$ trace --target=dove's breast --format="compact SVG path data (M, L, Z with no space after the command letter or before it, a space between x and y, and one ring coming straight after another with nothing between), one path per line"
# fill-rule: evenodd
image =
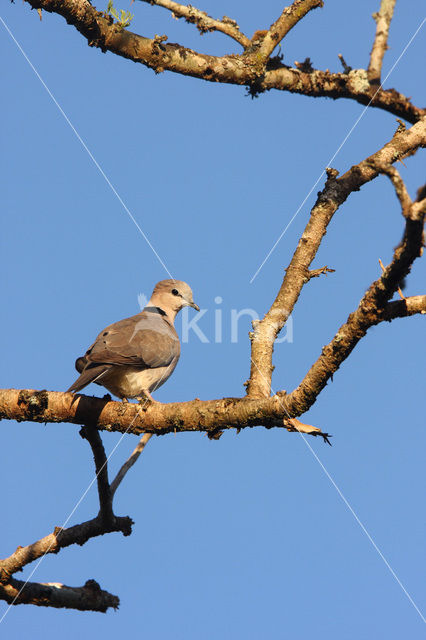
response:
M124 365L111 367L101 378L99 382L113 394L122 398L133 398L141 396L143 391L155 392L161 385L165 383L172 373L175 368L178 359L176 358L166 367L160 367L153 369L141 369L137 367Z

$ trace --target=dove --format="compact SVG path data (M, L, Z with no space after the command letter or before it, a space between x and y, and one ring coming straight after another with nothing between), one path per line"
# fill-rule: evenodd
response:
M106 327L99 335L83 356L76 360L75 366L80 375L70 387L67 392L78 392L91 382L103 386L113 394L125 401L129 398L147 398L153 401L151 392L157 390L173 373L180 356L180 344L178 335L174 327L174 321L177 313L185 306L200 310L193 300L192 290L184 281L169 279L157 283L147 304L141 313L114 323Z

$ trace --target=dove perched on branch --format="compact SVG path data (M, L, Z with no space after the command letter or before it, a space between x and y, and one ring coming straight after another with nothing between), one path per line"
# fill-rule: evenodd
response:
M141 313L107 326L99 335L83 356L78 358L75 365L80 375L67 391L78 392L91 382L104 386L109 391L122 399L147 397L152 400L151 393L160 387L170 376L176 367L180 354L180 342L173 323L176 315L184 306L190 306L199 312L199 308L194 302L191 288L185 282L172 279L157 282L149 302Z

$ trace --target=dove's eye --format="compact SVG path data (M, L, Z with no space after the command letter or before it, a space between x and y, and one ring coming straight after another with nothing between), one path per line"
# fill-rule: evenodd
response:
M171 293L176 296L180 295L179 294L178 290L176 289L172 289Z

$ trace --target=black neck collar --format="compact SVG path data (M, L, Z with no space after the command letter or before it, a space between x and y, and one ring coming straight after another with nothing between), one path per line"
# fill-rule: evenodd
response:
M162 316L166 316L167 315L165 311L159 307L151 306L147 307L145 307L143 311L146 312L152 313L156 313Z

